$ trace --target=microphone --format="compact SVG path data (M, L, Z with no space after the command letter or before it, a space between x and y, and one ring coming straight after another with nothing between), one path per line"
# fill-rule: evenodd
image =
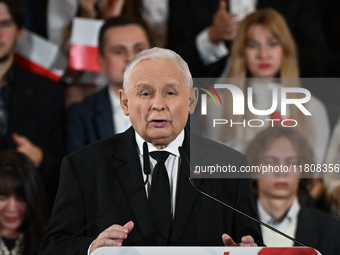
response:
M180 155L181 159L181 163L183 167L183 171L186 176L188 178L191 185L196 191L205 196L221 204L238 213L256 222L265 227L266 227L275 232L302 246L307 247L307 246L288 235L265 223L241 211L228 204L225 203L198 189L195 185L191 177L190 176L190 171L191 169L189 161L182 147L178 148Z
M91 222L85 226L80 230L67 239L62 241L61 244L57 244L50 250L48 254L58 246L61 246L65 244L68 240L78 236L80 234L99 220L104 217L115 209L120 205L133 196L145 187L145 186L148 182L151 171L150 164L148 147L147 142L143 142L143 171L146 176L146 179L144 183L138 188L119 202L100 215Z
M151 174L150 161L148 147L147 142L144 142L143 145L143 169L144 173L147 177L147 180L145 184L144 182L144 187L146 183L147 183L149 175Z

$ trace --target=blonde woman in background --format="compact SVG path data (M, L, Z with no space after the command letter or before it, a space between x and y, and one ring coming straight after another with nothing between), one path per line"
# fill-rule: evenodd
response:
M245 97L245 103L247 100L247 88L251 87L253 91L253 104L255 109L260 110L266 110L271 108L272 104L272 92L273 88L277 88L279 99L280 97L280 87L300 87L299 80L290 78L299 78L299 72L297 56L297 49L294 40L284 19L278 12L270 8L255 11L245 18L242 22L233 43L231 51L231 65L229 73L227 82L237 86L242 90ZM219 141L227 144L242 152L247 145L256 134L256 133L265 128L272 125L272 121L264 121L267 119L280 119L280 122L275 123L281 125L280 123L283 119L295 119L298 123L296 129L300 131L312 145L317 163L323 162L330 131L327 113L324 105L316 97L312 96L309 102L304 105L313 116L306 116L294 104L288 107L286 116L281 115L280 102L279 100L276 111L270 116L261 116L252 114L245 106L245 115L237 115L233 116L233 111L231 93L226 92L224 95L226 104L223 109L222 118L236 122L243 122L245 119L245 127L242 125L221 125L219 132ZM249 119L259 119L263 120L264 125L258 128L250 127L247 125ZM288 98L299 98L302 94L294 93L289 93ZM289 125L287 121L285 125Z

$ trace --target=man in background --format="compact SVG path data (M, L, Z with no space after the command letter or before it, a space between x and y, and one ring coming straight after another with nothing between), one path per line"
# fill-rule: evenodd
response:
M42 177L47 195L48 204L52 206L58 183L60 162L63 154L62 133L64 100L62 88L49 79L40 76L20 67L14 60L14 49L16 41L22 36L25 22L25 8L19 0L0 0L0 149L6 149L15 148L30 158L39 171Z
M129 119L123 112L119 102L118 91L122 88L123 80L123 75L127 64L135 55L145 49L150 48L150 40L146 29L141 22L134 18L126 16L119 16L107 20L100 30L99 39L99 49L100 53L99 62L110 83L104 89L91 95L80 102L72 104L68 109L67 120L67 153L72 152L86 145L118 133L125 131L131 124Z

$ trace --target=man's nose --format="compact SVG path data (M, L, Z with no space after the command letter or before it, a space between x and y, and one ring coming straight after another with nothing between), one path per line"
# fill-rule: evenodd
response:
M153 109L157 110L158 111L164 110L165 108L165 99L162 93L156 93L153 100Z
M286 170L290 168L289 167L286 163L287 162L281 161L276 165L275 173L276 177L281 178L288 178L289 176L289 172Z
M132 51L128 51L126 55L126 62L128 63L136 54Z

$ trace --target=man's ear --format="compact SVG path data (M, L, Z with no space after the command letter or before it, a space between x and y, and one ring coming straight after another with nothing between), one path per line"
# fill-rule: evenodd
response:
M128 101L128 100L125 90L121 89L120 88L119 93L120 103L122 107L123 111L126 116L129 116Z
M193 114L198 101L198 99L199 93L197 88L195 87L190 90L190 112L188 113Z

